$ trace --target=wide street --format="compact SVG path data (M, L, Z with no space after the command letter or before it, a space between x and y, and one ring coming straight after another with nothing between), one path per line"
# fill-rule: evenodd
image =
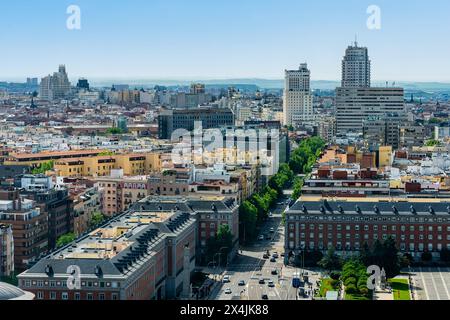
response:
M296 293L296 289L292 287L292 276L298 269L284 266L284 259L281 255L284 251L284 226L282 223L282 212L287 207L286 199L281 199L273 211L273 214L261 228L259 234L264 236L264 240L258 240L252 246L246 247L242 247L242 252L229 264L225 270L224 275L230 277L230 282L220 284L218 289L210 296L210 300L229 300L233 299L246 300L259 300L263 299L263 295L267 295L267 299L274 300L290 300L301 299ZM270 260L275 252L278 253L278 257L273 263ZM268 250L270 254L270 259L264 259L263 256ZM269 286L270 280L274 283ZM238 285L243 280L244 284ZM265 283L259 283L263 279ZM274 232L270 232L272 227ZM265 238L270 235L270 239ZM231 288L231 292L226 290Z

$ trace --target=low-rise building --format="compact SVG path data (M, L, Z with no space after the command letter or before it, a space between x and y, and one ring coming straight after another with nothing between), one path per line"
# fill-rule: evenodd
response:
M68 177L101 177L111 175L112 170L123 170L123 174L131 176L142 175L149 174L153 172L158 172L161 168L161 153L143 153L141 154L124 154L104 156L97 156L82 158L61 159L55 162L55 170L59 176Z
M57 300L130 300L173 299L180 296L187 297L190 293L190 276L194 269L196 252L196 221L189 212L172 208L168 210L152 210L141 208L125 212L100 228L45 257L31 268L18 276L20 288L35 293L36 299ZM72 268L79 277L72 286L67 282Z
M325 251L329 248L334 248L338 254L349 255L359 252L366 242L370 247L378 240L382 242L390 237L396 241L397 247L401 253L408 253L417 258L426 250L436 257L443 248L450 249L450 202L446 199L407 199L377 198L332 200L321 198L310 198L302 198L286 211L285 245L286 259L299 254L304 250L316 250Z

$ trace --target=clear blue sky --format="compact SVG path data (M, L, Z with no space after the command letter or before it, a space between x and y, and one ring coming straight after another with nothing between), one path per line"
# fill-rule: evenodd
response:
M2 0L0 4L0 32L2 44L0 52L0 79L34 76L41 77L56 70L59 63L65 63L70 77L173 79L218 79L242 77L282 78L284 68L296 68L300 62L308 62L314 80L338 80L340 76L340 63L345 49L357 33L359 43L368 47L372 63L372 80L425 81L450 81L450 1L446 0L217 0L13 0ZM66 10L69 4L77 4L81 9L82 30L72 32L66 28ZM367 6L375 4L381 8L381 30L367 30Z

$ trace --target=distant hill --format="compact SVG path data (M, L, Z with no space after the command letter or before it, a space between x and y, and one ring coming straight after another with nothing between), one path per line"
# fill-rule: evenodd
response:
M250 88L254 86L263 89L282 89L284 86L284 79L240 78L234 79L220 79L204 80L200 79L188 80L152 79L129 80L123 79L118 80L110 79L90 79L91 85L97 87L107 87L116 84L126 83L133 87L144 87L148 88L156 85L169 86L188 86L194 82L198 82L203 83L208 86L218 87L239 86ZM430 94L437 93L450 92L450 83L428 82L400 82L395 82L395 86L404 88L408 92L424 92ZM324 80L311 80L311 88L318 90L333 90L340 85L340 81ZM372 81L372 87L386 86L386 81ZM393 82L389 81L387 86L392 86Z

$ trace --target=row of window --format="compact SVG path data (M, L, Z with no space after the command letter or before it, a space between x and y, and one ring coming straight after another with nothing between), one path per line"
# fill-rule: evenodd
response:
M429 240L434 240L433 234L429 234L426 236L422 234L419 234L417 239L422 240L426 239ZM398 237L394 234L383 234L381 239L386 240L389 236L395 239ZM334 239L334 234L328 232L327 237L329 239ZM445 238L441 235L437 235L435 239L441 241ZM416 236L412 234L407 237L411 240L416 240ZM350 233L346 233L345 236L346 239L351 239L352 237ZM301 240L306 238L306 234L302 232L300 235ZM371 239L378 240L378 234L373 234ZM309 237L311 239L315 239L315 234L310 232ZM318 237L320 239L324 239L324 234L319 232ZM336 237L338 239L342 239L342 234L337 232ZM353 239L360 239L360 234L354 234ZM367 240L370 238L368 234L364 234L363 239ZM294 238L294 232L289 232L289 238ZM401 235L399 239L404 240L407 238L406 235ZM446 241L450 241L450 235L446 235Z
M427 226L422 225L416 226L412 225L407 228L405 225L401 225L400 230L405 232L408 228L410 232L413 232L417 230L421 232L425 231L432 232L436 230L437 232L441 232L445 230L450 233L450 226L443 227L443 226ZM333 230L333 227L336 226L336 230L339 231L343 230L343 227L348 231L352 230L352 229L356 231L360 231L361 227L360 225L346 225L342 226L342 225L338 224L338 225L329 224L325 226L327 226L327 230ZM389 225L382 225L381 228L383 231L387 231L389 229L392 231L397 231L397 226L395 225L387 226ZM379 225L372 225L372 231L379 231ZM309 230L315 230L316 226L317 225L313 224L309 224ZM364 231L370 231L370 225L363 225ZM300 224L300 230L306 230L306 224ZM318 230L323 230L325 225L319 224L317 227ZM294 223L289 224L289 229L292 230L296 227Z
M334 243L330 241L326 244L323 242L316 243L311 240L308 247L309 250L316 250L314 249L322 250L327 249L334 248L339 251L342 250L350 251L354 250L358 251L362 248L362 244L359 242L354 242L353 244L350 242L346 242L343 244L342 242L338 241ZM440 251L444 248L443 243L438 243L435 247L431 242L426 245L424 243L420 243L416 246L413 242L408 245L405 243L400 243L400 250L404 252L408 248L410 252L418 251L423 252L427 247L427 251L431 252L435 250ZM299 244L299 249L305 249L306 245L305 241L301 241ZM295 249L295 241L289 241L289 249ZM450 250L450 243L445 246Z
M376 216L372 217L364 216L343 216L339 215L327 216L323 215L317 216L307 216L293 215L289 215L289 220L313 220L336 221L384 221L401 222L399 221L406 222L417 222L421 223L426 222L430 222L441 223L450 222L450 218L444 218L438 217L440 218L416 217L399 217L395 216L389 217L380 217Z
M56 300L60 298L62 300L68 300L69 296L68 292L61 292L59 295L58 292L52 291L51 291L49 295L50 300ZM44 292L40 291L38 291L36 295L37 299L41 300L44 299ZM92 293L86 293L86 300L94 300L94 294ZM118 293L112 293L111 296L111 300L119 300L119 296ZM81 296L80 292L75 292L74 295L74 300L81 300ZM98 300L105 300L105 293L98 293Z
M22 285L25 287L67 287L67 281L54 281L34 280L22 280ZM106 287L117 288L121 285L117 282L89 281L81 281L81 286L84 287L98 287L102 288Z

